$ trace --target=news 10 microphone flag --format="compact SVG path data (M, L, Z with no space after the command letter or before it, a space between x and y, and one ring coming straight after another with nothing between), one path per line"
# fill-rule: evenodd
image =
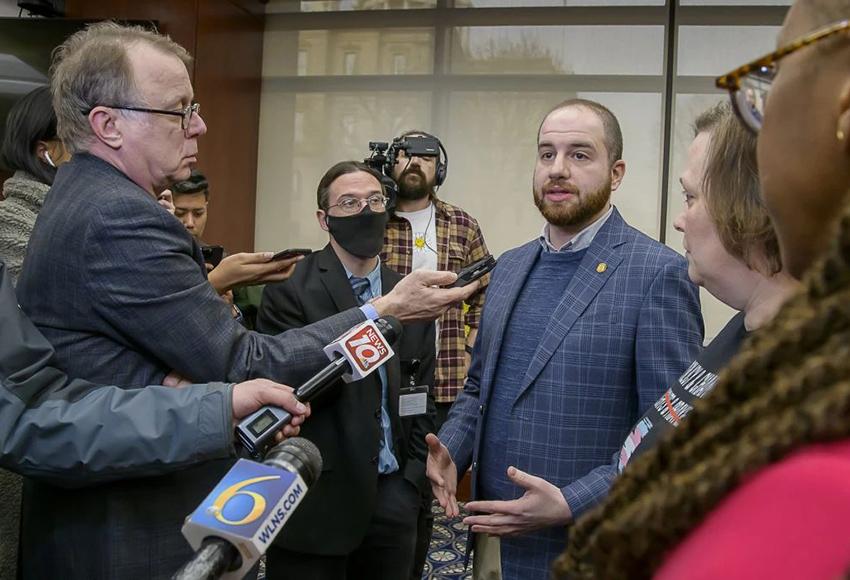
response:
M346 383L361 380L379 368L395 354L392 348L375 321L367 320L344 334L336 340L324 348L325 355L332 361L338 356L344 358L349 362L350 372L341 376ZM394 329L389 321L385 319L380 321L384 325L396 335L400 334L400 323L394 321L398 329Z
M240 459L230 470L185 522L182 533L194 550L198 550L206 537L215 536L227 540L235 546L242 557L243 566L221 577L226 580L243 578L257 559L266 552L272 541L307 493L308 486L299 475L276 467Z

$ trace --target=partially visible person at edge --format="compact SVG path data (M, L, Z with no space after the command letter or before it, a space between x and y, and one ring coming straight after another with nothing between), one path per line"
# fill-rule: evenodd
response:
M301 257L272 261L275 252L263 252L251 253L242 252L234 254L225 255L218 264L206 264L209 282L226 301L233 306L234 317L238 318L249 329L255 329L257 311L262 295L263 285L267 283L278 282L288 279ZM183 224L200 246L205 247L204 237L209 213L210 186L207 178L200 171L192 170L190 177L174 184L172 188L175 208L174 214Z
M36 219L55 175L57 165L67 160L68 154L57 136L56 119L52 106L49 86L33 90L15 103L8 114L0 156L4 167L15 173L3 183L3 201L0 201L0 260L6 263L6 270L14 285L20 273L27 245ZM12 473L0 470L0 579L15 577L21 496L21 477Z
M65 162L70 156L57 135L57 120L53 109L49 86L37 88L20 99L10 110L6 120L6 127L0 154L3 166L15 173L3 183L3 201L0 201L0 257L5 263L14 284L20 274L26 250L36 219L55 176L57 166Z
M845 576L850 568L850 321L850 31L850 0L798 0L791 7L777 41L779 49L753 66L743 67L717 80L731 90L741 121L758 134L758 160L763 196L777 232L783 262L791 275L803 279L803 286L770 323L749 339L741 354L730 363L710 396L697 404L685 422L656 447L630 463L597 512L571 530L576 547L555 565L555 574L567 578L749 579L754 578L825 580Z
M466 211L437 197L437 192L447 178L448 164L447 153L441 149L436 156L408 156L404 150L399 151L392 173L398 192L395 210L390 214L380 260L402 276L421 268L459 271L489 254L478 222ZM450 408L463 387L478 331L486 286L489 280L488 275L481 279L481 290L464 303L453 306L437 322L437 359L434 395L437 412L436 431L445 423ZM429 487L424 491L418 524L416 556L411 575L412 580L421 578L431 539L434 519L432 511L433 495ZM435 137L421 130L407 130L398 139L412 137Z
M207 461L235 456L234 423L268 404L284 407L294 416L293 423L285 428L281 435L295 436L310 408L299 408L290 388L264 379L257 379L233 385L222 383L187 385L179 389L160 387L126 389L116 386L105 386L70 378L56 366L53 348L18 307L11 278L4 263L0 259L0 327L3 339L0 343L0 466L11 471L3 474L11 477L20 475L68 488L177 470ZM4 580L16 578L20 491L4 480L0 516L2 523L0 530L0 577Z

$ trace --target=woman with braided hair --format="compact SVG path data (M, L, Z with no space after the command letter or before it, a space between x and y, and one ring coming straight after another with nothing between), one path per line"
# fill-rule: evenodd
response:
M718 79L718 85L730 90L740 120L759 136L758 159L764 198L777 230L783 262L792 275L803 278L803 288L768 325L753 337L722 374L711 396L698 403L685 421L658 445L630 463L605 501L571 530L569 548L555 564L555 574L567 578L685 578L689 580L753 578L837 578L850 567L850 202L850 21L850 0L797 0L787 15L776 52Z

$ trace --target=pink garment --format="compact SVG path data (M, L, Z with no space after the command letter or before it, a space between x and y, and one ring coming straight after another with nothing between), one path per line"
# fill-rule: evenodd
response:
M845 439L837 443L810 445L780 462L761 470L722 501L668 556L656 575L656 580L745 580L768 578L775 580L837 580L850 568L850 440Z

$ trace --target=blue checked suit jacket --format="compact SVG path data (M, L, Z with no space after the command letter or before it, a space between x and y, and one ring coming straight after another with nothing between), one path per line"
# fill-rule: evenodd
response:
M512 409L506 450L509 464L560 487L575 518L603 499L616 473L611 461L633 423L689 365L702 345L703 329L698 290L687 278L687 263L679 254L627 225L616 209L595 237L568 286L557 307L530 362ZM503 254L491 278L468 379L439 435L451 454L461 475L471 466L473 496L478 488L478 457L500 350L514 304L542 248L538 239ZM565 548L566 528L558 527L501 540L502 577L522 579L548 578L551 561ZM515 498L524 492L517 486Z

